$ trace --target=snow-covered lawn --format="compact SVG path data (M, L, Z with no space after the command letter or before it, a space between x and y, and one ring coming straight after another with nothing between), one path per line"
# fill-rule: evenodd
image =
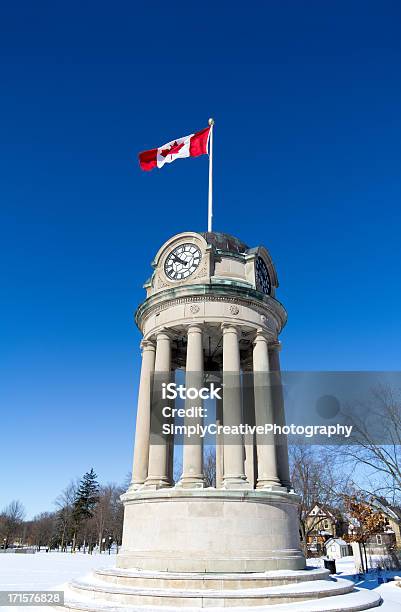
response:
M88 573L92 569L115 566L117 555L72 553L44 552L33 554L20 554L6 553L0 554L0 590L26 590L33 589L37 590L44 589L50 590L56 586Z
M350 576L356 574L356 569L353 556L347 556L335 561L336 565L337 573L345 577L346 575ZM369 556L369 566L373 568L385 563L385 557L377 555ZM324 567L324 558L312 558L307 560L307 565L313 567ZM391 576L400 574L401 570L397 570L393 572L391 571L386 571L386 575Z
M49 553L41 552L34 554L22 554L4 553L0 554L0 590L13 590L17 591L26 590L62 590L62 585L74 578L81 577L89 573L92 569L115 566L116 560L116 555L100 554L63 553L53 552ZM54 612L55 608L42 607L34 608L15 606L10 607L6 606L0 608L1 612L29 612L29 610L37 610L41 612Z
M388 580L401 575L401 570L388 571L384 571L380 573L373 571L366 579L356 580L356 571L353 557L349 556L336 561L337 575L346 578L355 580L355 586L371 590L377 590L380 594L384 603L378 610L381 612L401 612L401 588L397 586L394 581L379 584L379 577L384 580ZM317 566L324 567L323 559L307 559L308 566ZM378 557L371 560L373 562L382 560Z
M82 577L93 569L98 568L115 566L117 556L105 554L95 554L91 555L79 553L50 553L43 552L34 554L0 554L0 590L50 590L55 589L74 578ZM377 589L384 601L384 605L379 608L380 612L401 612L401 589L393 582L378 585L378 574L374 573L367 580L356 582L357 587L372 589ZM355 574L355 570L352 557L347 557L336 562L338 575L347 578ZM27 612L27 608L22 608L14 607L3 607L1 611L20 612ZM401 571L383 573L382 576L388 578L395 575L400 575ZM308 560L308 565L322 565L322 560ZM45 612L49 608L39 607L40 612Z
M377 589L381 596L383 600L383 605L379 608L379 612L400 612L401 608L401 588L397 586L394 582L390 582L382 585Z

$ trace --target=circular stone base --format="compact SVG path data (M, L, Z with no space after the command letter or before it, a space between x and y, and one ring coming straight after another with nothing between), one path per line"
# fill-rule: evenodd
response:
M380 595L372 591L355 589L354 582L339 577L329 578L327 570L319 569L273 571L261 573L220 573L158 572L108 568L71 582L65 590L64 609L88 612L171 612L182 609L192 612L203 612L206 608L211 611L234 612L257 610L261 612L323 612L355 612L377 607L381 602Z
M172 488L153 491L129 491L123 497L125 511L122 549L117 558L117 567L170 572L263 572L269 570L296 570L305 568L305 560L299 545L298 516L298 497L292 493L271 491L204 489L193 490Z

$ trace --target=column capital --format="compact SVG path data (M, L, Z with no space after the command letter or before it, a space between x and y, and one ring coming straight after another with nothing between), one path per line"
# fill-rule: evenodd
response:
M156 331L154 335L156 339L156 341L160 339L172 340L172 332L167 328L162 327L157 331Z
M269 344L269 350L277 352L280 352L282 349L282 345L280 341L277 340Z
M240 332L237 325L232 324L234 323L228 322L223 322L221 325L221 329L223 332L223 334L230 333L234 333L238 336Z
M255 337L253 341L253 345L254 345L259 342L265 342L269 344L270 340L270 337L268 333L262 328L258 328L256 331Z
M142 351L146 351L147 350L155 352L156 348L155 342L151 340L147 339L142 339L142 340L140 343L140 347Z
M203 330L202 326L199 322L197 323L192 323L188 324L187 329L187 334L194 333L198 333L203 334Z

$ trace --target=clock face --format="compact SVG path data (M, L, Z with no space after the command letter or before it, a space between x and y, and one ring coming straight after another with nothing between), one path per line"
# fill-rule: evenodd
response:
M169 253L165 261L164 268L165 273L168 278L175 281L183 280L189 277L199 266L201 259L201 252L199 248L193 244L187 243L177 247Z
M256 285L258 290L266 294L270 294L271 288L271 283L267 267L264 261L261 257L258 257L256 261Z

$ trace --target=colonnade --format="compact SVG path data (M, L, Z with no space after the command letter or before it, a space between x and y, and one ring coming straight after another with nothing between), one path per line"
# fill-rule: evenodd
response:
M152 443L151 428L152 392L153 373L169 382L172 364L172 343L174 336L167 328L155 333L155 340L143 340L141 344L142 352L142 362L138 399L132 483L133 489L144 488L156 489L173 486L172 473L172 446L174 441L165 436L160 436L156 443ZM273 433L256 434L255 442L257 459L254 472L255 476L250 476L246 451L252 452L252 442L241 440L224 444L224 436L216 441L216 477L217 487L229 489L254 488L277 489L290 487L287 444L283 438L278 445L274 443ZM279 346L261 329L256 329L253 341L252 366L254 374L254 416L256 426L270 423L285 424L284 406L281 384L269 385L269 373L274 372L280 381ZM243 422L242 407L240 342L241 326L228 322L221 324L224 392L222 406L217 399L216 420L230 426L239 426ZM202 385L204 364L203 341L204 328L199 322L187 326L186 367L186 388ZM187 488L201 488L205 486L202 439L200 437L188 443L184 440L182 477L175 486ZM197 423L197 418L191 418L191 424Z

